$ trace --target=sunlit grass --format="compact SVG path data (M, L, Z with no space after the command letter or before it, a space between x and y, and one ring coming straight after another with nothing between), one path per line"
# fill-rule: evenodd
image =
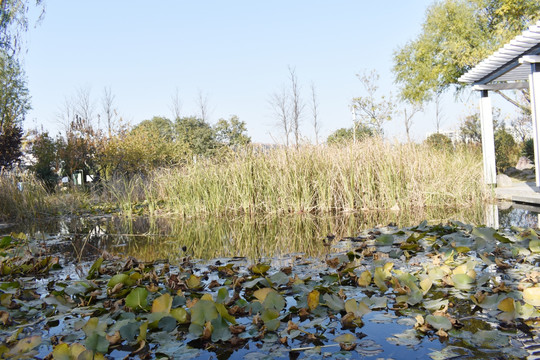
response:
M218 159L200 160L191 165L180 168L158 170L129 190L132 194L123 195L124 201L130 201L136 192L138 200L145 199L151 208L187 216L206 214L222 215L233 213L261 214L268 213L324 213L369 210L387 210L392 208L407 211L429 207L441 207L458 208L483 203L491 198L488 188L483 185L481 156L477 151L464 147L458 147L452 152L436 151L423 145L391 143L376 139L370 139L358 144L338 147L314 146L303 147L298 150L281 148L264 151L252 148L237 152L226 158Z

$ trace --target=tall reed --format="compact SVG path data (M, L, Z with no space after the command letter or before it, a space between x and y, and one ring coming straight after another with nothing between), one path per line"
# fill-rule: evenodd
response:
M154 172L144 182L145 199L151 204L161 204L161 209L183 215L220 214L235 213L330 212L389 209L399 207L402 211L428 207L444 207L457 208L482 203L492 196L482 182L482 167L481 156L478 152L466 147L458 147L453 152L435 150L424 145L391 143L376 139L369 139L358 144L337 147L307 146L296 149L279 148L268 150L253 148L234 153L225 159L202 160L182 168L164 169Z
M47 212L47 201L46 203L47 192L42 183L33 176L28 174L16 174L5 172L0 172L0 218L9 219L16 219L33 218L38 217Z

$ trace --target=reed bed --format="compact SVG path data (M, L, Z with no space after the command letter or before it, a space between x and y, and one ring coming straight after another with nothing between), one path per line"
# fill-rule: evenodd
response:
M399 209L405 211L429 207L458 208L481 204L491 199L491 191L483 184L481 154L467 147L458 147L452 151L438 151L424 145L392 143L376 139L369 139L360 143L343 146L305 146L298 149L277 148L268 150L251 148L231 154L227 158L200 160L188 166L158 170L143 179L131 179L122 189L129 189L129 194L120 192L115 196L117 200L131 203L135 198L146 202L151 209L158 209L186 216L194 216L207 214L222 215L233 213L261 214L270 213L330 213L369 210Z

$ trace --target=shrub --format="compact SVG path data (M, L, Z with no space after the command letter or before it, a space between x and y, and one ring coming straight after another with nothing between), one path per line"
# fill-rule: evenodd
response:
M519 157L519 148L516 142L511 134L502 126L495 134L495 146L496 166L498 171L502 172L511 166L515 165Z
M425 140L425 144L431 148L434 149L441 151L450 151L453 149L453 145L451 139L447 136L443 134L437 133L431 135Z
M521 154L526 157L530 160L534 162L534 140L532 139L528 139L523 142L523 143Z

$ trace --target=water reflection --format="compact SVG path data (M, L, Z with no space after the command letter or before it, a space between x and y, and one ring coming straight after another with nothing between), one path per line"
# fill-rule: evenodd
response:
M473 224L483 224L485 220L485 209L479 207L453 211L437 209L427 209L413 213L391 212L366 212L346 214L338 216L286 215L276 215L264 217L249 217L219 218L213 217L186 219L182 218L160 218L138 217L129 218L109 216L61 219L43 224L34 223L21 226L15 231L22 231L36 237L41 237L69 259L81 260L90 259L99 255L104 251L117 255L132 256L145 261L164 259L174 262L185 256L203 259L238 256L256 260L260 258L280 258L300 253L312 257L320 257L337 250L324 241L329 235L335 236L333 243L344 237L356 236L363 230L392 224L401 227L416 225L426 219L431 223L447 222L450 218Z

